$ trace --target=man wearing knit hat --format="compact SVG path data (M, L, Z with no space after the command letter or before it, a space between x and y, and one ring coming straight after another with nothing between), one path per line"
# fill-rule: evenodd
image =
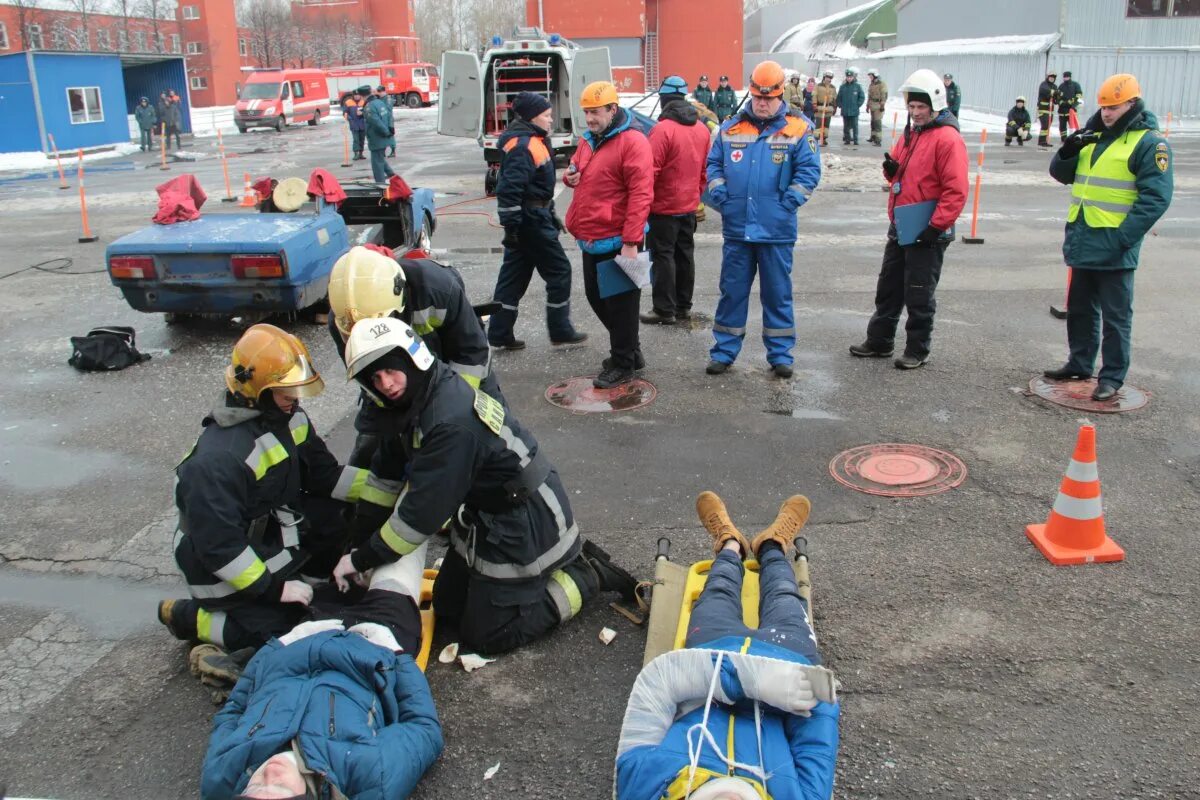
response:
M519 303L526 291L535 269L546 283L546 320L551 343L556 345L573 344L586 340L586 334L575 331L570 319L571 266L559 241L561 223L554 212L555 168L549 137L553 122L553 110L549 101L541 94L521 91L511 104L515 117L497 142L502 157L496 192L499 219L505 231L503 240L504 254L493 297L502 307L491 315L487 339L494 348L521 350L526 344L514 335Z

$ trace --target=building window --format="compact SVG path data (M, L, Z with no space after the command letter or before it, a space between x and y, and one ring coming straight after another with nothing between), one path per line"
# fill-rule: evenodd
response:
M238 39L239 51L239 55L243 57L248 56L248 47L246 39Z
M129 44L127 31L123 28L120 28L117 33L117 49L122 52L126 52L129 48Z
M9 43L6 25L4 22L0 22L0 49L6 50L9 49Z
M1200 0L1127 0L1127 17L1136 18L1160 18L1193 17L1200 16Z
M187 54L192 55L202 54L203 50L201 42L192 41L187 43Z
M144 31L135 31L133 34L133 48L135 52L147 52L147 46L146 35Z
M206 77L194 76L190 76L190 88L193 90L200 90L208 88Z
M31 24L27 26L26 41L28 49L41 49L44 47L41 24Z
M67 97L72 124L79 124L99 122L103 122L103 115L100 89L96 87L81 87L77 88L67 88Z
M173 53L181 53L181 40L179 34L170 34L170 51Z
M111 35L109 29L105 28L98 28L96 32L97 49L104 51L109 51L112 49L111 40Z
M52 25L51 36L51 49L56 50L67 50L67 30L64 23L59 20Z
M197 6L183 6L182 11L183 20L196 20L200 19L200 14Z

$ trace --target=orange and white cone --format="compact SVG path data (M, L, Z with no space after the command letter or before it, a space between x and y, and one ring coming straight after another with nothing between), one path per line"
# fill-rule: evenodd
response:
M257 192L253 189L249 172L244 174L244 194L238 205L245 208L253 208L257 206L258 202Z
M1055 565L1067 565L1124 560L1124 550L1106 535L1103 515L1101 491L1096 460L1095 426L1085 425L1080 427L1075 450L1046 523L1026 526L1026 534L1048 560Z

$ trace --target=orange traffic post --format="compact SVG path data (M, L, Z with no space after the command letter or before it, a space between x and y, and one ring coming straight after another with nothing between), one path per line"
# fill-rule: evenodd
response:
M161 160L159 169L164 171L169 169L166 160L167 132L167 128L165 123L163 123L161 128L160 145L160 154Z
M963 236L963 242L969 244L984 244L984 239L977 236L977 228L980 196L987 132L986 128L981 131L980 147L977 164L977 170L975 178L971 228L970 236Z
M351 165L349 136L346 127L343 126L344 159L341 165L343 167L350 167Z
M1171 124L1172 122L1172 112L1167 112L1167 122L1166 127L1164 131L1164 137L1169 138Z
M1045 524L1033 524L1026 527L1026 535L1052 564L1063 565L1120 561L1124 559L1124 550L1106 535L1096 456L1096 433L1094 425L1082 425L1079 431L1074 454L1068 466L1058 494Z
M244 195L239 203L239 207L253 208L257 206L257 195L251 183L251 178L249 173L244 173Z
M891 135L891 144L894 145L896 140L897 135L898 115L898 110L893 115L893 125Z
M222 198L221 202L229 203L236 202L238 198L232 193L227 159L220 128L217 132L218 139L219 153L222 165L226 196Z
M93 234L90 228L86 204L84 184L84 173L83 152L80 148L77 152L78 156L78 183L81 214L81 220L82 232L77 241L81 243L88 243L98 241L98 235Z
M1068 266L1065 296L1063 306L1050 305L1050 312L1051 316L1057 319L1066 319L1068 315L1069 295L1072 277L1072 268Z
M53 150L57 165L58 172L60 180L60 190L65 190L70 188L66 180L64 170L59 152L52 134L48 134L48 139Z

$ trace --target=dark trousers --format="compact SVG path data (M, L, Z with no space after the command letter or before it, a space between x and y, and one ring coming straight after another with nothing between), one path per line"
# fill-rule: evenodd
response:
M1075 267L1072 274L1068 297L1067 329L1070 352L1069 368L1091 374L1098 351L1102 357L1102 365L1097 378L1119 386L1123 385L1130 363L1135 269L1100 270Z
M180 136L180 131L178 127L170 124L166 129L165 137L167 141L167 145L169 148L171 136L174 136L175 142L175 147L177 150L182 148Z
M1005 144L1011 143L1012 139L1016 138L1019 144L1023 145L1024 141L1028 140L1031 136L1028 126L1019 125L1011 121L1006 123L1005 136Z
M1060 107L1059 116L1059 125L1060 135L1064 137L1067 136L1070 126L1070 108L1062 109Z
M514 339L513 330L518 314L520 301L526 292L535 270L546 283L546 317L549 336L552 341L567 341L576 334L570 320L571 265L559 241L559 233L549 209L531 208L525 210L523 220L519 230L519 247L506 248L498 276L493 298L502 305L501 309L491 315L487 338L492 345L501 346Z
M374 149L369 150L373 178L376 183L385 183L389 177L395 174L386 160L385 152L386 148Z
M141 135L140 146L143 150L149 150L153 148L152 133L152 129L143 128L139 130Z
M699 647L723 637L734 636L768 642L800 654L818 666L821 662L814 630L810 622L808 605L800 595L793 570L782 550L777 547L764 547L759 558L760 602L759 628L753 629L744 626L742 612L742 585L745 568L739 556L732 551L722 550L714 561L702 592L692 608L686 643L686 647Z
M877 143L882 143L882 129L883 111L872 109L870 113L871 120L870 124L871 136L871 141Z
M357 156L362 156L365 146L365 129L351 129L352 137L352 153Z
M847 143L858 144L858 115L852 116L843 116L843 143Z
M936 310L935 292L940 276L947 242L931 246L917 245L903 247L889 234L877 283L875 311L868 324L867 340L871 348L881 351L892 350L901 311L907 310L905 353L923 359L929 354Z
M1039 145L1045 145L1049 144L1049 138L1052 127L1052 120L1049 110L1044 111L1039 109L1038 117L1039 127Z
M661 314L669 316L679 311L688 312L691 308L695 280L694 235L697 225L695 212L687 214L674 216L650 215L648 245L653 265L652 286L653 308Z
M413 599L407 595L384 589L365 589L353 583L349 591L344 594L331 582L316 588L314 598L306 614L307 620L321 620L334 619L341 620L343 627L347 629L362 623L375 623L388 628L406 653L416 656L420 649L422 625L419 610Z
M582 256L585 293L592 309L609 333L611 358L613 366L633 370L635 365L635 354L640 351L639 328L640 290L632 290L604 298L600 297L596 268L597 263L614 259L620 253L619 249L608 253L595 254L584 252Z

